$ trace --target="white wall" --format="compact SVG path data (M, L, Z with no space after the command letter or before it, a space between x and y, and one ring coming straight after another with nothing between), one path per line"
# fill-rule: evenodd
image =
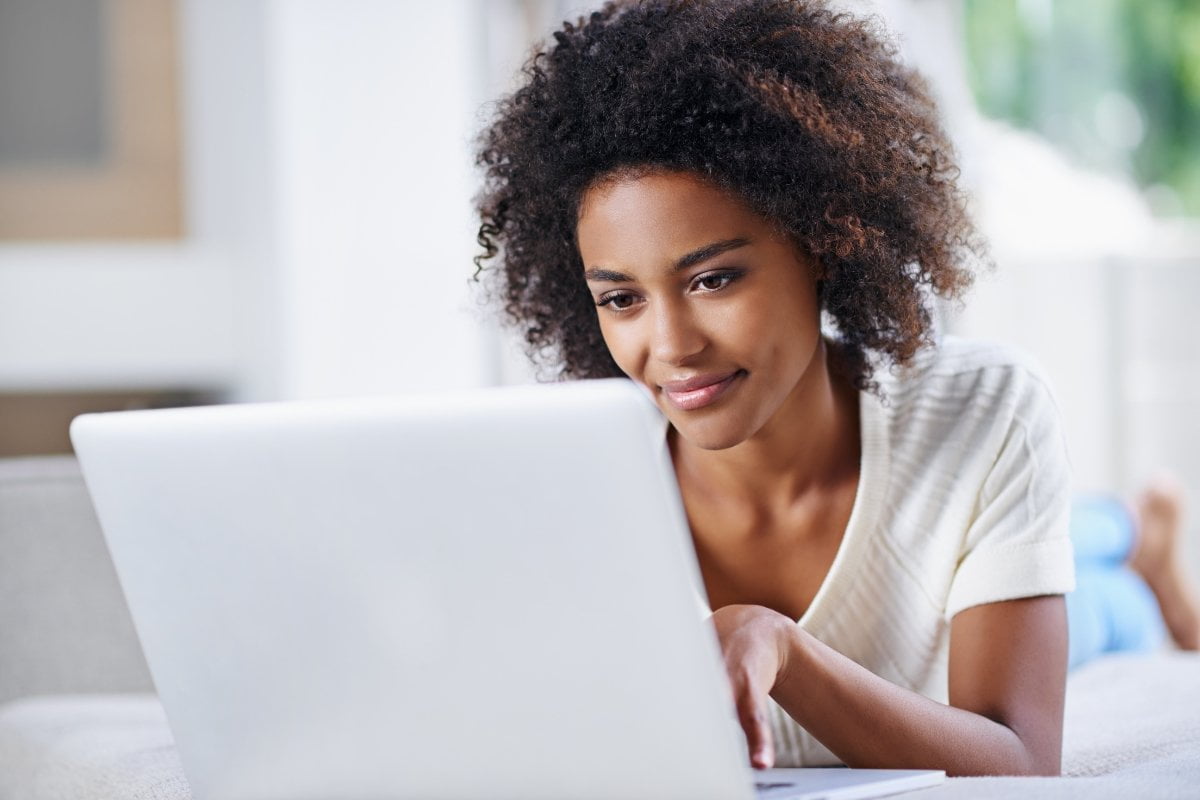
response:
M229 377L226 389L232 399L272 399L279 396L280 304L277 291L278 275L274 188L277 178L270 155L275 147L268 116L273 102L267 82L269 17L267 5L260 0L180 0L181 31L185 45L184 62L188 156L187 165L191 242L214 252L228 275L226 302L233 308L232 349L227 355Z
M467 281L473 273L474 227L470 199L475 189L471 139L475 127L476 59L472 2L400 3L390 0L279 0L268 4L272 143L282 325L280 396L291 398L403 391L436 387L479 385L486 378L484 335L471 312Z
M0 246L0 391L58 391L130 388L223 388L233 378L234 320L230 264L191 242L183 245Z
M187 237L181 242L0 245L0 390L82 390L105 387L194 388L225 391L233 399L280 399L481 384L497 370L489 364L487 335L467 306L474 235L469 201L475 186L470 143L478 100L478 0L420 3L389 0L180 0L180 29L184 111Z

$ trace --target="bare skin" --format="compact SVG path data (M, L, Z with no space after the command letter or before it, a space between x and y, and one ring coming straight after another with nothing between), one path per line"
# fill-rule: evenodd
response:
M577 228L580 252L607 346L624 372L647 388L672 425L671 447L729 676L754 767L770 767L775 757L766 712L768 695L849 766L935 768L954 774L1059 774L1067 658L1065 604L1060 595L990 604L962 611L950 624L949 706L892 684L817 641L796 624L821 585L841 542L858 487L860 448L856 391L841 378L820 332L816 265L769 224L733 197L686 173L659 173L600 184L585 193Z
M950 775L1058 775L1061 768L1061 737L1067 656L1065 605L1060 597L1043 597L981 606L960 612L952 622L948 706L886 681L810 636L789 618L761 606L738 605L720 608L713 614L753 766L763 768L773 765L774 753L764 699L766 693L850 767L943 769Z
M848 382L827 374L822 380L830 402L836 407L836 436L848 446L833 450L824 471L803 488L796 486L798 475L782 472L772 485L754 470L753 461L746 459L745 473L726 462L703 463L707 451L692 449L674 433L669 439L708 597L713 608L744 603L767 606L797 621L812 602L832 564L849 521L858 486L859 427L856 391ZM746 482L745 475L757 476L758 482Z
M1195 586L1187 572L1181 542L1183 508L1182 489L1174 479L1161 475L1149 483L1137 500L1138 539L1128 564L1142 576L1156 597L1167 628L1172 638L1181 649L1193 651L1200 649L1200 603Z

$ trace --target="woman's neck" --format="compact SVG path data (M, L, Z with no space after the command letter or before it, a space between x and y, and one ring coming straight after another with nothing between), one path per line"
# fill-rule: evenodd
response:
M814 492L821 493L837 488L858 477L860 448L858 389L834 367L837 352L821 339L811 365L774 415L750 439L724 450L705 450L692 446L673 433L670 441L677 473L698 488L760 506L785 508Z

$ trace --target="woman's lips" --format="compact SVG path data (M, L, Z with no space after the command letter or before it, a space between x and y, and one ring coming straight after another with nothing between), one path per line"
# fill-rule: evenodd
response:
M676 408L687 411L694 410L710 405L723 395L739 376L744 374L741 369L730 373L700 376L682 381L667 382L660 385L668 401Z

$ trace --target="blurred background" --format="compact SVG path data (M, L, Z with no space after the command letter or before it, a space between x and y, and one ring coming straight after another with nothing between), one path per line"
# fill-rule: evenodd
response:
M469 205L478 183L471 142L536 41L592 4L548 0L0 0L0 456L68 452L67 425L72 415L90 410L394 393L531 380L532 373L471 292L476 225ZM1080 488L1131 493L1157 468L1172 469L1200 501L1200 229L1200 5L1193 0L845 0L847 10L878 15L896 36L904 55L930 79L960 153L976 216L991 243L996 272L981 277L965 307L943 309L948 331L1010 341L1036 354L1056 384ZM1200 566L1199 514L1193 508L1191 546Z

